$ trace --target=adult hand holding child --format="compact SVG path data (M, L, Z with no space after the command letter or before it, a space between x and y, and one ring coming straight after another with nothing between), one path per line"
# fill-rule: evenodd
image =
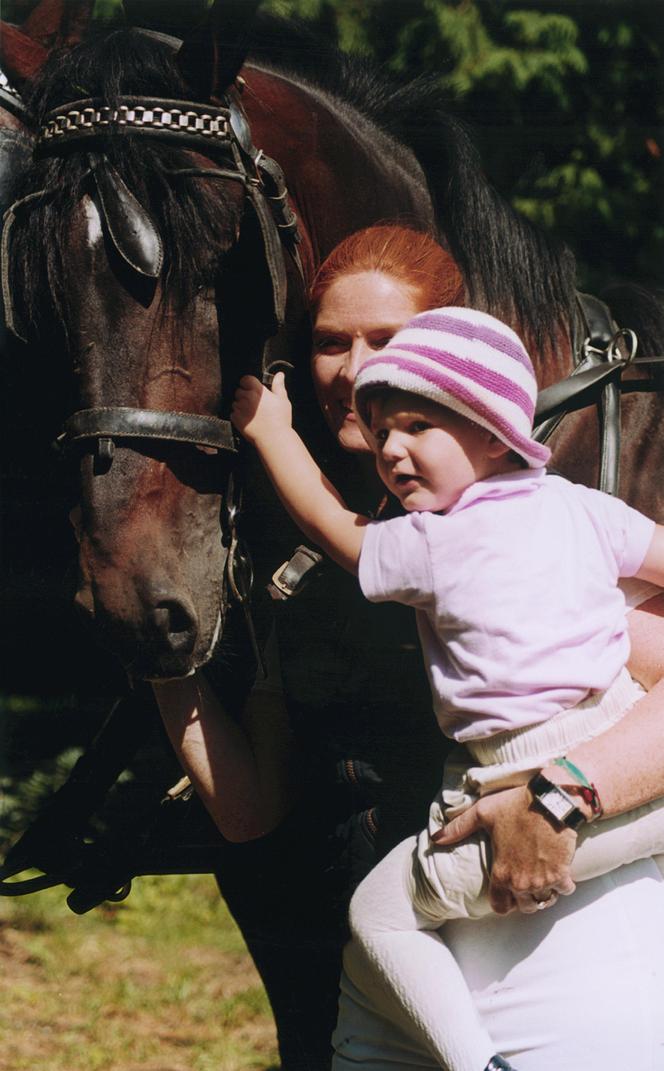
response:
M478 833L486 833L491 840L492 860L488 893L493 911L502 916L516 910L529 915L540 909L541 905L551 906L559 895L570 895L577 888L569 871L576 849L577 833L566 827L555 829L551 822L533 807L528 786L518 786L484 797L432 835L432 842L438 846L448 847L459 843Z

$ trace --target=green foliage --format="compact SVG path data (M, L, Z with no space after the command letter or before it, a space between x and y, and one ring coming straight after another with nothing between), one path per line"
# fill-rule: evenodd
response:
M44 804L64 782L80 754L80 749L70 747L48 760L42 762L37 769L21 779L7 775L0 776L0 858L4 854L14 837L27 828Z
M451 4L435 0L424 0L422 13L402 29L392 64L396 69L406 71L412 66L415 55L429 70L441 72L441 83L460 97L479 90L506 95L518 94L536 87L549 94L564 97L566 79L571 72L586 73L586 59L577 47L576 28L572 20L564 16L526 11L506 11L501 22L491 27L484 20L478 5L473 3Z

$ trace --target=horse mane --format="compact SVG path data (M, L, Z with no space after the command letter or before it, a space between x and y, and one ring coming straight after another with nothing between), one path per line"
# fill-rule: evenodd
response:
M293 75L335 98L342 108L353 107L396 141L411 149L423 170L435 210L440 240L452 253L464 277L468 303L509 321L539 348L554 342L569 320L574 304L576 267L573 254L565 244L534 225L507 202L490 183L468 128L448 111L449 104L435 76L423 76L404 83L388 77L364 56L346 54L324 41L301 22L260 15L252 33L252 55L261 64Z
M175 177L166 172L191 166L191 158L182 150L144 139L116 138L105 143L102 152L152 217L164 243L165 259L163 289L164 301L183 311L201 286L213 284L220 258L231 246L240 222L235 202L225 198L215 183L187 176ZM119 96L127 95L187 99L189 93L181 77L171 48L128 29L94 33L81 47L52 53L27 97L27 105L33 123L38 130L49 111L66 102L97 96L113 107ZM65 326L67 282L61 256L68 237L69 220L83 193L92 188L87 156L79 152L33 160L22 182L24 193L45 190L47 196L25 212L12 240L12 268L16 273L25 321L37 326L46 319L43 294L50 293L57 320Z

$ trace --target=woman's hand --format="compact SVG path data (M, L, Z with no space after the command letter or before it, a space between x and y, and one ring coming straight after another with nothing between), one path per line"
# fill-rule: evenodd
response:
M527 786L519 786L485 796L432 837L433 844L449 846L459 842L478 832L485 832L491 841L492 855L489 895L492 908L497 914L506 914L517 909L525 914L537 911L539 903L556 900L558 894L569 895L576 889L569 872L576 848L577 835L570 829L556 830L548 819L533 808L531 795Z
M274 441L285 429L290 429L292 425L292 408L286 390L284 372L279 372L274 377L271 391L265 387L255 376L242 376L236 392L231 412L231 420L234 426L246 440L257 446L260 442Z

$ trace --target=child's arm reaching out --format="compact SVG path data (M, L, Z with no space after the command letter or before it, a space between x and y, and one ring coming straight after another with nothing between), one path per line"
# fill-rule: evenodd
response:
M283 373L278 373L274 378L271 392L252 376L244 376L241 380L232 406L231 418L235 427L256 449L270 479L283 503L295 522L307 536L349 572L357 573L364 532L368 519L349 510L336 490L320 470L292 425L292 411L286 390Z

